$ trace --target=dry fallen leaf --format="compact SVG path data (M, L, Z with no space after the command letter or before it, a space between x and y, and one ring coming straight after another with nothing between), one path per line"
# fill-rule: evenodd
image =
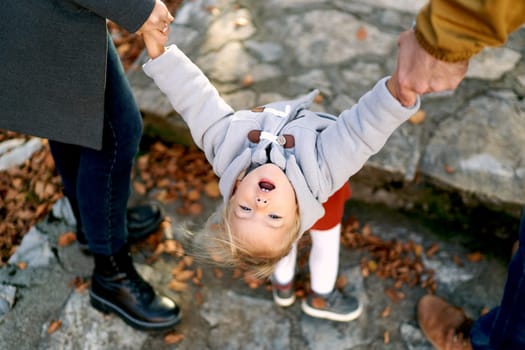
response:
M220 268L214 268L213 271L216 278L222 278L224 273L223 272Z
M337 278L335 287L339 289L342 289L347 285L348 281L346 277L347 276L341 275Z
M239 268L235 268L232 273L232 278L237 279L241 277L243 273L241 269Z
M206 183L204 187L204 190L207 196L211 198L216 198L220 196L220 192L219 188L218 181L214 179L214 180L211 181Z
M188 289L188 284L183 282L178 281L174 279L173 279L169 282L168 287L169 288L175 291L180 292L184 291Z
M480 316L484 316L486 314L490 311L490 308L486 307L484 307L480 312Z
M385 293L392 301L396 303L405 298L405 294L403 292L396 290L392 288L387 288L385 291Z
M80 293L84 291L89 285L89 280L85 280L85 279L79 276L75 276L69 283L68 285L71 287L75 288L76 293Z
M369 260L368 263L368 269L370 272L374 272L376 271L378 267L377 263L373 260Z
M165 344L171 345L176 344L180 342L184 339L184 335L179 333L170 333L166 335L165 334L164 340Z
M189 214L194 215L198 215L202 213L203 209L202 205L198 203L191 203L188 208Z
M59 247L63 247L71 245L72 243L76 241L76 235L74 232L70 231L65 233L64 233L59 236L58 239L57 243Z
M451 174L455 172L455 168L447 164L445 164L444 169L446 173Z
M467 259L471 262L476 263L480 261L484 258L483 254L480 252L474 252L467 255Z
M198 267L196 270L196 278L201 279L202 279L203 273L203 271L201 267Z
M367 236L371 235L372 231L369 225L370 224L366 224L362 227L361 232L363 236Z
M241 84L244 87L249 87L254 84L254 79L252 75L250 74L246 74L243 78Z
M174 276L176 280L181 281L186 281L192 278L195 274L195 272L191 270L184 270L178 273Z
M49 325L47 331L48 334L51 334L58 330L61 327L62 323L60 320L53 320Z
M192 256L186 255L181 259L184 261L185 266L190 267L193 263L194 258Z
M413 124L420 124L424 122L426 116L426 112L424 110L420 109L409 118L409 122Z
M456 255L453 255L452 257L452 261L459 267L463 267L464 265L460 257Z
M191 201L198 201L200 198L200 192L198 190L194 189L189 191L188 191L186 195L186 199L190 200Z
M204 297L202 293L199 291L197 291L194 295L194 300L196 305L202 305L204 301Z
M366 28L362 26L360 26L357 31L356 34L356 39L360 41L362 41L366 39L368 35Z
M178 274L186 268L186 264L184 260L180 260L177 264L171 271L172 276L176 276Z
M220 9L218 7L210 5L206 5L208 6L205 6L206 11L208 11L211 15L216 16L218 16L220 13Z
M146 154L138 157L136 161L137 168L140 170L147 170L148 166L149 159L149 155L147 154Z
M320 309L324 309L326 306L326 302L324 298L318 297L313 297L312 300L312 306L315 308Z
M415 244L414 246L414 250L413 250L415 255L417 256L415 257L420 257L423 251L423 246L419 244Z
M324 101L324 96L320 93L316 95L314 99L314 103L318 104L322 104Z
M381 313L381 317L384 318L388 317L390 315L391 311L391 306L389 305L387 305L383 311Z
M361 268L361 272L362 276L366 278L367 277L369 276L369 270L367 266L362 266Z
M136 193L140 195L144 195L147 191L147 190L146 186L142 183L137 181L134 181L133 184L133 188Z
M440 248L439 244L432 244L427 250L425 253L428 258L432 257L438 252Z
M390 335L389 331L385 331L383 337L384 337L383 341L384 339L384 344L389 344L390 342Z

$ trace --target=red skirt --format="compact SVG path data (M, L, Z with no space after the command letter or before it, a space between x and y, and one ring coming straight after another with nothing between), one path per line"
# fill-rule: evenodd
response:
M351 188L349 183L344 185L327 200L323 205L325 211L325 215L316 222L311 228L315 230L326 230L330 229L334 227L341 222L343 217L344 211L345 202L350 198L351 194Z

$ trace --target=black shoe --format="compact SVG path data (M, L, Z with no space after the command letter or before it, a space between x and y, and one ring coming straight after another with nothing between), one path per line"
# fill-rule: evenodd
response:
M158 206L154 204L144 205L128 208L127 213L128 242L132 243L141 240L157 230L164 217L162 209ZM77 242L81 251L86 254L90 254L90 252L85 235L81 227L79 226L76 234Z
M133 265L128 246L124 246L118 253L112 256L106 256L94 254L95 262L95 267L91 282L90 295L90 301L92 306L102 312L115 314L132 327L141 330L161 331L168 330L175 326L181 320L181 311L174 301L164 296L157 294L151 286L138 274Z
M146 237L157 230L164 217L162 209L158 206L154 204L148 204L139 206L131 207L127 209L127 219L128 241L132 242L140 240Z

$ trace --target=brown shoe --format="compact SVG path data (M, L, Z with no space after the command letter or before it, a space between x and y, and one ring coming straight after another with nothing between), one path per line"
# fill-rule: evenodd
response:
M473 324L473 320L466 316L463 310L457 307L451 305L437 296L428 294L420 299L417 309L419 326L427 338L437 350L472 350L469 338L469 331Z

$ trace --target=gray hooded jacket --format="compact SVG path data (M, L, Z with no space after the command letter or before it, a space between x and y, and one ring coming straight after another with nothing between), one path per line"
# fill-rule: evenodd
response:
M271 162L280 167L286 174L295 190L301 218L301 233L305 232L324 214L323 203L363 166L367 159L381 149L390 135L419 108L420 100L411 108L404 108L389 92L386 86L387 78L383 78L350 109L343 111L338 117L312 112L308 108L319 91L315 91L294 100L276 102L249 110L234 111L219 95L217 91L197 66L190 61L176 46L172 44L164 54L153 60L148 61L143 67L146 74L153 79L188 125L195 143L204 151L215 172L220 178L220 189L225 201L229 201L236 178L249 167ZM293 147L284 142L292 135ZM258 142L254 141L253 133L260 134Z

